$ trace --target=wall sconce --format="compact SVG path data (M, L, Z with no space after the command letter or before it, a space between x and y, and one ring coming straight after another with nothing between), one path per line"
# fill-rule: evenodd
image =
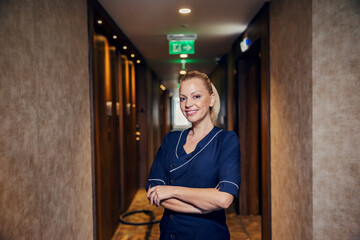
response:
M162 84L160 84L160 87L162 91L165 91L166 89L166 87Z
M249 49L252 44L252 43L246 36L240 43L240 48L242 52L244 52Z

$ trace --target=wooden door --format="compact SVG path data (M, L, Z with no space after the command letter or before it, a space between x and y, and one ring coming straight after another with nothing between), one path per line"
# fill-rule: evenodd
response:
M116 78L115 47L110 47L106 38L100 35L94 35L94 86L93 93L94 113L95 117L94 126L95 130L94 134L95 144L95 198L96 212L97 234L97 239L110 239L118 226L118 209L119 195L117 190L119 189L119 163L117 159L116 146L116 137L115 133L116 125L116 111L114 82Z
M122 100L123 104L122 113L122 119L123 131L121 136L122 140L121 142L123 150L123 156L120 161L121 176L121 202L120 211L124 212L130 204L138 188L138 151L137 130L136 92L135 64L124 55L120 55L120 74L119 85L122 85Z
M242 58L238 59L237 63L237 115L237 125L236 130L238 133L240 139L241 155L241 183L239 199L239 211L241 215L256 215L261 214L260 208L261 204L260 192L261 186L261 148L260 144L261 134L260 119L261 119L260 96L260 60L257 53L252 54L251 53Z

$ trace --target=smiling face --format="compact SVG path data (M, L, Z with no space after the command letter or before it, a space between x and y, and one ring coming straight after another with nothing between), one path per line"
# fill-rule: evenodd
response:
M192 123L199 123L205 119L211 121L210 111L210 107L214 106L214 95L209 93L204 84L202 79L196 78L192 78L185 81L182 81L180 87L179 91L180 103L180 107L185 117Z

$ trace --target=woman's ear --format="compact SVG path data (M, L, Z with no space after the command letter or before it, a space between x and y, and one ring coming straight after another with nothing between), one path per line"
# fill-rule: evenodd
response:
M215 104L215 96L216 95L212 94L209 96L211 97L210 102L210 107L213 107Z

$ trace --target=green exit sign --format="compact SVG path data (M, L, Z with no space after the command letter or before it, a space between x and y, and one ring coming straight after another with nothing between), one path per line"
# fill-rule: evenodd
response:
M169 54L193 54L195 53L194 40L171 40L173 41L169 41Z

